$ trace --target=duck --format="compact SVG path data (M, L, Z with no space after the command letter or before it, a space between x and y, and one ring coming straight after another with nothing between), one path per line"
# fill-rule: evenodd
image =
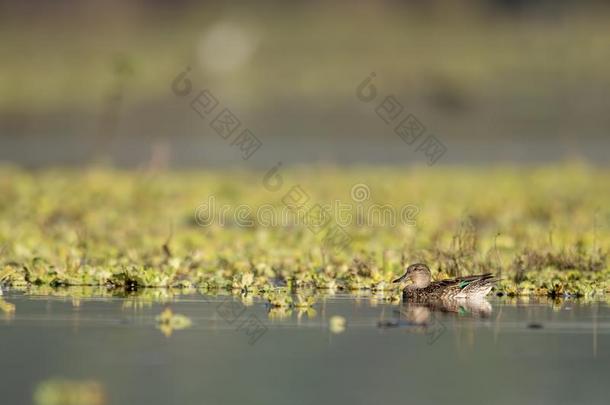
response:
M403 298L414 301L465 299L472 300L483 299L491 290L498 280L492 273L488 273L442 280L433 282L430 270L426 264L420 263L416 263L407 267L405 273L400 277L392 282L395 283L402 283L408 281L413 282L403 288Z

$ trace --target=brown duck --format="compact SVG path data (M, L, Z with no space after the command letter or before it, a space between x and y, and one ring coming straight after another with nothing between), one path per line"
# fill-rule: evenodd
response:
M427 265L420 263L409 265L404 275L392 282L399 283L410 280L412 283L403 288L403 298L411 300L428 300L461 299L480 299L486 296L491 290L497 279L491 273L447 279L434 282L431 281L431 272Z

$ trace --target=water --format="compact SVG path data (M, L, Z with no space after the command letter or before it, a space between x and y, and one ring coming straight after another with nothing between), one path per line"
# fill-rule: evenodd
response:
M106 393L108 404L285 404L346 403L352 404L401 403L431 404L442 402L456 404L486 403L505 404L607 404L610 396L610 307L604 302L529 300L491 298L488 306L456 309L457 313L385 303L370 296L336 295L319 298L312 312L269 313L265 305L256 299L247 307L237 298L193 294L168 297L156 292L157 297L122 298L107 296L79 298L83 290L63 291L64 297L35 296L4 291L3 300L16 306L14 313L0 311L0 403L10 405L31 404L37 385L52 378L99 381ZM160 330L156 318L168 305L174 313L190 317L191 327ZM341 319L333 316L344 317L346 324L342 332Z

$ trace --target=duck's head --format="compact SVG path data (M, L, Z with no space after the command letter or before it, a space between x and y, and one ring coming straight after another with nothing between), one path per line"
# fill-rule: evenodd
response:
M420 263L416 263L408 266L405 272L402 276L392 282L395 283L399 283L410 280L415 288L424 288L430 285L431 279L431 273L427 265Z

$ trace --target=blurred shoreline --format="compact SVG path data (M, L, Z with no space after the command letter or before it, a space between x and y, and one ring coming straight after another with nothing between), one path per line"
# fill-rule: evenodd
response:
M414 166L429 167L425 157L404 143L395 135L390 135L379 141L376 136L364 137L337 136L332 138L319 137L315 142L305 137L295 137L288 139L278 136L265 138L263 146L253 159L245 161L226 143L214 136L190 135L169 138L149 137L118 137L102 149L92 140L86 141L77 136L43 134L2 139L0 151L0 164L12 164L27 168L61 167L99 165L129 169L156 167L163 169L236 168L266 170L280 162L285 166L309 164L336 166L370 165L383 166ZM507 165L532 166L570 162L586 162L591 165L605 167L610 165L610 139L598 138L583 143L545 139L523 139L518 141L497 139L490 140L472 138L446 142L448 151L434 166L456 165L497 166Z
M172 168L240 165L269 166L261 161L293 163L380 164L426 164L379 116L378 109L385 99L392 96L401 105L402 117L411 113L448 148L439 164L540 163L579 159L607 165L610 127L610 52L610 8L606 2L591 0L577 2L536 0L416 1L358 1L348 6L341 1L237 3L227 5L192 1L118 2L22 2L0 0L0 161L31 167L89 164L102 161L122 167L137 167L153 159L165 159ZM258 161L243 162L210 127L211 118L201 120L189 107L189 98L175 95L170 88L176 76L187 67L194 91L209 90L219 101L218 111L226 107L264 143ZM377 99L367 104L356 98L356 88L374 71Z

